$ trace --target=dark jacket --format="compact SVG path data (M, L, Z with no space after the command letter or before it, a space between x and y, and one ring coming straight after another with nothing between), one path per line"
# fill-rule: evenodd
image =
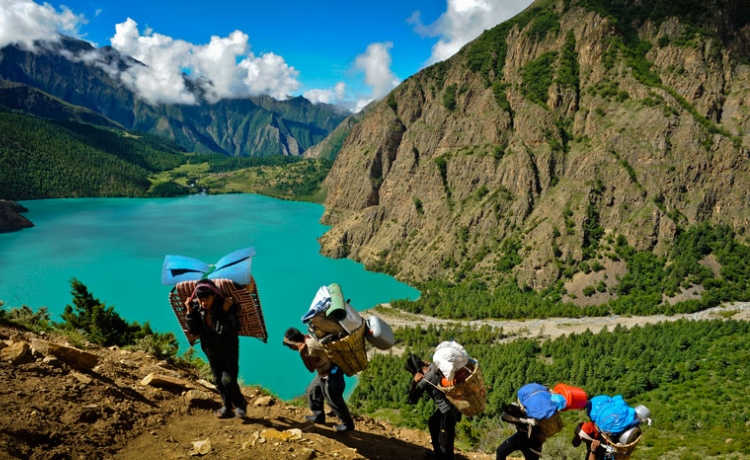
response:
M186 316L186 326L190 332L200 337L201 348L209 359L216 358L233 358L239 356L239 321L237 315L237 304L233 304L226 312L220 307L209 309L212 316L213 328L209 328L205 320L206 311L196 307L191 313Z
M417 383L412 385L408 398L408 404L416 404L425 392L432 398L440 412L444 414L452 411L458 416L457 420L460 420L460 413L455 407L447 398L444 392L436 388L440 383L441 379L441 374L435 363L431 363L428 370L422 379Z

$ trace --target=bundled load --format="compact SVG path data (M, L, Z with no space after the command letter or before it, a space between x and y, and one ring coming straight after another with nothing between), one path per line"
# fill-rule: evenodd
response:
M566 404L564 397L551 391L543 385L536 383L530 383L521 387L517 392L517 404L511 404L503 407L502 419L510 423L530 425L529 427L538 426L542 434L547 438L556 434L562 430L563 424L559 413Z
M447 399L463 414L467 416L473 416L482 412L486 404L487 397L485 385L479 364L475 359L470 358L464 347L454 341L446 341L439 344L433 354L433 361L441 372L443 377L438 388L445 393Z
M552 388L552 393L560 395L564 398L565 404L560 410L565 411L575 409L585 409L588 403L588 398L585 391L580 388L562 383L559 383Z
M185 303L193 293L197 282L203 279L211 279L225 297L233 299L239 308L238 317L240 324L239 335L258 338L265 343L268 337L256 284L251 274L251 259L256 254L254 248L248 247L234 252L223 257L214 265L208 265L196 259L182 256L166 255L162 270L162 285L174 285L169 295L169 302L191 347L199 338L188 331L185 320L187 315Z
M366 341L383 350L389 349L394 343L393 331L384 321L372 315L365 319L350 305L349 300L345 301L341 287L334 283L328 286L320 287L307 313L302 317L302 321L307 324L309 333L315 337L320 342L329 358L349 377L365 369L368 363L366 351Z
M646 422L651 425L651 412L646 406L640 405L632 407L627 404L621 395L613 396L601 395L591 398L587 407L588 415L599 431L606 443L605 448L617 459L628 459L641 438L640 424Z

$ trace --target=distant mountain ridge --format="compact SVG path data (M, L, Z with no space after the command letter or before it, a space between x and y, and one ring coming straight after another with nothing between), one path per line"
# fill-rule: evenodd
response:
M205 153L212 152L233 156L261 156L277 154L297 156L326 137L348 114L330 105L312 103L301 97L279 102L267 96L220 100L215 103L202 102L197 105L150 105L139 98L122 83L113 72L104 70L115 68L121 70L144 64L110 47L96 49L87 42L63 36L58 43L41 43L34 52L15 46L8 46L0 50L0 78L9 82L19 83L43 92L66 103L81 107L103 116L127 129L162 135L176 141L188 151ZM55 117L46 108L38 104L32 90L27 90L28 98L24 100L17 89L13 94L0 91L0 105L44 117ZM189 82L199 100L202 90L199 83Z
M412 282L440 279L460 281L468 277L491 286L503 279L516 279L519 285L540 290L590 266L616 263L612 250L618 236L637 249L667 257L678 234L701 222L731 226L740 235L750 234L750 113L748 47L750 40L750 14L744 3L732 0L639 3L627 0L540 0L516 17L485 32L451 58L411 76L350 129L325 184L329 189L322 222L333 226L320 240L325 255L348 257ZM615 272L606 281L606 271L593 275L593 282L614 283Z

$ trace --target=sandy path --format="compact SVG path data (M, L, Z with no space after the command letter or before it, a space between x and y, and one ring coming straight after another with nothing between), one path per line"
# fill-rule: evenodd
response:
M583 332L587 329L594 333L598 333L606 327L610 330L619 325L629 328L638 325L651 324L666 321L674 321L685 318L692 320L727 319L744 320L750 320L750 303L736 303L728 305L716 307L696 313L688 314L641 316L620 316L573 318L556 318L517 320L478 320L474 321L441 319L406 312L393 308L387 303L361 313L366 314L373 314L381 318L393 328L433 324L469 324L477 327L486 324L494 327L503 328L504 335L510 340L517 338L554 338L564 335Z

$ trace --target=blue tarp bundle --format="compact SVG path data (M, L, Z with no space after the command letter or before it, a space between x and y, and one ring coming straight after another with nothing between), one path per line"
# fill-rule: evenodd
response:
M185 281L195 281L203 279L229 279L241 285L248 285L251 281L251 259L257 254L252 246L238 250L223 257L214 265L206 264L199 260L188 257L176 255L166 255L162 269L162 285L173 285Z
M552 394L550 390L541 384L535 383L529 383L520 388L517 393L519 401L524 408L527 416L541 420L551 417L557 412L558 408L554 401L551 399Z
M588 415L600 430L613 434L621 433L627 429L640 423L639 422L635 410L626 403L621 395L617 395L613 397L605 395L600 395L590 399L590 405L588 411Z

